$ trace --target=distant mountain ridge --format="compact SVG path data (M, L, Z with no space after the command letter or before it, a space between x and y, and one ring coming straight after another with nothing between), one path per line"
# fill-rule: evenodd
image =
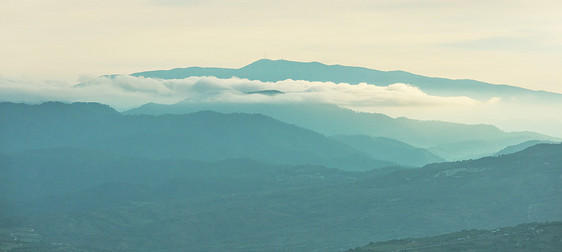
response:
M509 146L495 153L495 156L504 155L513 153L518 152L530 147L538 144L551 143L555 143L555 142L543 140L528 140L530 141L526 141L519 144Z
M366 135L374 137L383 137L395 139L417 147L428 148L435 154L447 160L457 160L480 157L493 154L507 146L520 143L529 140L554 140L555 138L532 132L504 132L492 125L470 125L438 121L427 121L404 118L392 118L383 114L357 112L331 104L302 103L284 104L263 103L255 104L231 103L194 103L187 101L169 105L150 103L125 112L125 114L148 114L157 115L190 113L203 110L209 110L227 113L238 112L263 114L291 124L297 125L327 135Z
M423 166L430 163L442 162L446 160L436 155L425 149L412 146L394 139L381 137L372 137L364 135L337 135L331 137L331 138L355 148L356 149L364 151L371 155L372 157L384 160L389 160L399 164L415 166Z
M316 62L297 62L293 61L261 59L239 69L206 67L199 67L177 68L169 70L161 70L138 72L130 75L166 79L181 79L192 76L214 76L218 78L230 78L235 77L274 82L288 79L356 84L363 82L379 86L386 86L396 83L406 83L418 87L429 95L450 96L468 96L476 99L485 100L495 97L509 99L516 97L520 100L528 100L539 102L562 100L562 94L543 91L536 91L508 85L499 85L467 79L451 79L421 76L403 71L382 71L360 67L354 67L338 65L327 65Z
M393 165L392 162L376 160L365 154L313 131L285 123L264 115L237 113L226 114L209 111L204 111L183 115L124 115L105 105L94 103L79 103L67 104L56 102L49 102L38 105L0 103L0 151L10 152L42 148L67 147L74 147L115 152L119 154L152 158L184 158L200 160L216 160L238 158L250 158L271 164L315 164L344 169L370 169Z

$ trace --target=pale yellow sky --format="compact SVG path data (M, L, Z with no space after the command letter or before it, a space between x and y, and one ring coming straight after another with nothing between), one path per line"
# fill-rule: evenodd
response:
M0 76L25 79L77 81L79 77L193 66L241 67L263 57L301 61L317 61L325 63L360 66L383 70L402 70L423 75L453 78L468 78L494 83L501 83L562 93L562 2L553 0L472 0L395 0L391 1L373 0L277 1L173 0L0 0Z

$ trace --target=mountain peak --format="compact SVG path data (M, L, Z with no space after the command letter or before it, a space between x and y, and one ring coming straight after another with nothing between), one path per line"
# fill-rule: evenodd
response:
M239 69L225 68L203 68L199 67L181 68L134 73L133 76L167 79L181 79L193 76L214 76L218 78L230 78L235 77L266 82L275 82L289 79L311 81L355 84L364 83L379 86L386 86L396 83L406 83L417 87L427 94L437 96L467 96L474 99L485 101L497 97L508 100L514 97L526 101L559 101L562 95L557 93L539 92L508 85L498 85L471 80L459 80L422 76L403 71L383 71L361 67L337 65L328 65L318 62L301 62L282 59L275 60L269 59L260 59Z
M321 66L324 67L328 66L328 65L318 62L305 62L293 61L282 59L275 60L271 59L260 59L256 61L239 69L268 69L274 67L282 67L286 70L287 67L305 67L303 66L317 67Z

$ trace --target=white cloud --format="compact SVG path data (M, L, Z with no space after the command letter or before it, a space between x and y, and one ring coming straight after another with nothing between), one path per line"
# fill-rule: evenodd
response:
M501 102L501 97L493 97L489 99L486 103L491 105L496 104L500 102Z
M167 103L173 103L183 100L193 102L233 102L237 103L298 102L313 102L330 103L348 107L374 106L391 107L406 107L453 106L472 106L480 103L468 97L441 97L428 95L416 87L402 83L398 83L383 87L363 83L356 85L344 83L302 81L303 80L287 80L276 82L266 82L235 78L227 79L219 79L215 77L191 77L183 79L162 80L150 78L127 76L117 76L112 78L108 77L100 77L75 86L62 83L39 84L35 83L10 81L5 79L0 81L1 99L10 101L33 102L44 100L54 100L77 101L85 100L106 103L119 109L141 105L148 102ZM255 93L248 93L263 90L277 90L284 93L272 96Z
M59 101L68 102L83 101L98 102L110 105L118 109L126 109L134 107L144 103L153 101L165 103L172 103L178 100L168 89L159 85L159 82L152 82L147 79L133 82L121 81L115 81L108 78L97 78L81 86L76 86L68 83L55 81L43 81L41 82L9 79L0 77L0 101L32 103L39 103L47 101ZM152 88L150 84L156 84Z
M247 103L280 103L311 102L330 103L360 111L383 113L394 117L405 116L410 118L451 121L465 123L487 123L496 125L508 130L533 130L562 137L559 129L562 124L562 118L556 116L562 104L549 104L548 106L501 99L497 96L486 101L477 101L467 97L442 97L428 95L416 87L402 83L398 83L383 87L363 83L356 85L328 82L314 82L298 80L287 80L276 82L266 82L235 78L227 79L219 79L215 77L191 77L183 79L164 80L140 77L124 76L93 78L79 85L73 85L65 82L18 80L8 79L0 77L0 101L35 103L54 100L67 102L82 101L89 101L107 104L119 110L125 110L151 102L169 104L184 101L198 103L218 103L222 102ZM271 96L251 92L275 89L284 93Z

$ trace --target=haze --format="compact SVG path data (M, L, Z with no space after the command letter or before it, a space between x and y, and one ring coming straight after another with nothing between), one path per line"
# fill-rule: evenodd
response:
M235 252L376 251L559 251L562 246L562 74L562 2L553 0L345 0L276 1L268 0L36 0L0 1L0 251L57 251L80 252L111 251L231 251Z
M437 0L415 1L411 0L387 1L229 1L125 0L109 1L23 0L19 1L2 1L0 11L0 28L3 34L0 43L0 75L13 79L66 81L76 83L81 76L96 76L115 73L125 74L139 71L199 65L238 68L259 58L286 59L368 67L381 70L402 70L429 76L476 79L492 83L501 83L539 90L562 92L562 73L558 70L562 63L562 20L559 15L562 5L559 1L542 0L538 1L449 1Z

